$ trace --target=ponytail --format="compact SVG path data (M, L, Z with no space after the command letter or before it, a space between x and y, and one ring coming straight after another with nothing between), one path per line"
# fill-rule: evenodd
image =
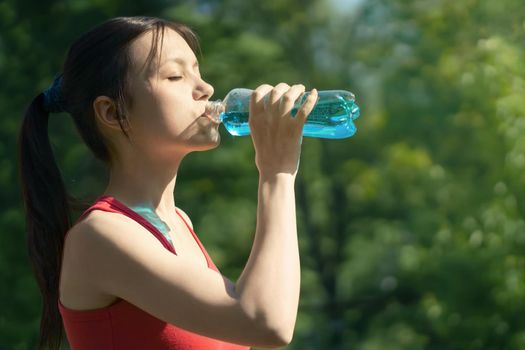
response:
M59 169L54 158L48 134L48 127L49 113L45 107L45 96L42 92L35 98L26 110L21 127L18 141L19 159L19 174L21 181L23 200L26 213L27 244L32 267L43 298L42 312L38 350L48 347L53 350L59 350L63 337L63 329L61 317L58 309L59 285L60 268L65 234L71 226L71 218L69 198Z

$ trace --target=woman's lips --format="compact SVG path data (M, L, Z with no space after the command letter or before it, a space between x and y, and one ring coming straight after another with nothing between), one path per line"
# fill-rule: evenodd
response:
M214 118L209 114L205 112L206 113L204 113L199 117L206 118L212 122L213 123L219 125L220 123L220 121L219 120Z

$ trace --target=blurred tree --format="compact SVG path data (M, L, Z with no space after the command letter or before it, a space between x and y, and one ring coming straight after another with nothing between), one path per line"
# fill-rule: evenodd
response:
M440 1L411 3L403 1L368 1L353 6L348 14L332 22L334 37L356 22L355 30L333 41L330 51L332 66L354 81L355 90L360 92L364 115L359 133L343 154L336 143L320 143L320 173L305 181L304 192L312 192L310 199L301 202L305 208L311 207L307 231L314 230L316 257L322 256L317 269L323 281L327 278L326 268L337 271L335 293L325 284L326 298L319 308L328 321L315 329L325 329L329 346L323 341L311 348L349 349L480 349L495 348L518 349L523 346L523 321L517 316L524 284L520 251L524 243L522 198L523 170L523 86L524 72L522 67L524 30L521 1L507 1L496 4L485 1ZM317 192L312 185L313 180L324 185ZM303 179L307 179L306 165L303 157ZM343 236L332 228L341 226L342 219ZM314 212L321 218L316 226ZM301 349L311 346L296 343Z

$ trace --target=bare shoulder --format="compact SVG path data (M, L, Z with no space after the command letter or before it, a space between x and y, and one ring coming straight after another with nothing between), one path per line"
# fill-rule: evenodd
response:
M73 271L80 281L82 285L94 291L98 289L103 294L113 294L107 288L109 281L112 277L109 273L112 267L117 271L125 268L124 264L131 259L135 260L146 259L144 251L152 250L153 252L165 250L157 239L156 239L137 223L125 215L96 210L91 212L82 220L76 224L69 230L64 243L63 272L67 275L68 271Z
M113 249L118 250L120 246L124 249L128 248L136 242L142 242L147 241L152 244L159 242L148 234L143 228L130 218L121 214L95 210L88 214L86 217L71 228L66 238L66 247L79 253L88 252L90 260L99 255L107 252L106 249Z
M100 308L111 304L118 298L98 287L98 278L103 275L98 269L101 263L110 263L117 255L109 252L119 248L119 241L123 240L124 234L112 234L113 227L121 227L123 218L118 215L101 211L94 211L70 228L65 238L60 277L60 298L65 306L79 310Z

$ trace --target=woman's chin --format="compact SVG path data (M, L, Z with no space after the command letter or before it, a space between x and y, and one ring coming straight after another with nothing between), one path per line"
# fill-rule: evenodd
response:
M190 152L195 151L203 151L217 148L221 139L219 129L219 124L212 123L206 118L199 118L194 124L178 136L178 143Z
M214 130L208 130L205 132L196 136L194 145L197 147L196 151L203 151L210 150L216 148L220 145L221 137L219 132L217 128L212 129Z
M217 132L212 143L209 144L209 148L207 149L214 149L218 147L220 145L221 137L219 132Z

